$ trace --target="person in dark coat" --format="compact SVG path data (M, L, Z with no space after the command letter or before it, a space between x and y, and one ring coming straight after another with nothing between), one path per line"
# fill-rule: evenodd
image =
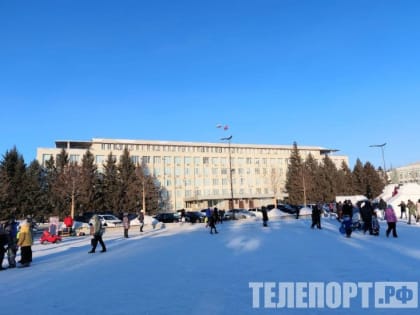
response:
M15 268L16 266L16 256L18 248L17 245L17 240L18 224L14 218L12 218L6 223L5 227L5 231L8 237L7 254L9 266L9 268Z
M0 270L3 270L7 268L3 268L2 263L6 252L6 248L8 241L7 233L5 232L3 223L0 222Z
M318 229L321 229L321 206L318 204L314 204L312 208L312 213L311 217L312 219L312 223L311 228L313 229L316 225Z
M268 223L269 218L268 220L268 215L267 210L265 206L264 205L261 209L262 214L263 226L266 227L268 226L267 221Z
M345 200L343 204L342 210L343 216L343 221L345 228L346 237L350 237L352 233L352 225L353 209L353 205L351 201L352 200Z
M213 230L214 230L216 235L218 232L216 228L216 220L217 220L215 215L212 213L208 219L208 224L210 228L210 234L213 234Z
M141 209L138 215L138 219L140 223L140 232L143 232L144 222L144 211L142 210Z
M407 215L406 211L407 207L405 202L402 199L400 203L398 206L400 207L401 211L400 219L404 218L403 217L403 214L407 220Z
M364 222L363 229L364 235L368 230L370 235L372 235L373 234L372 225L373 207L370 201L368 200L361 204L361 214L363 222Z

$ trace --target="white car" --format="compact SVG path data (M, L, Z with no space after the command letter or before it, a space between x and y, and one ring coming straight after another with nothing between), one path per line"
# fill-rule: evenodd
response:
M98 214L98 216L103 226L108 227L115 227L120 226L122 225L122 221L115 216L114 215L106 214ZM91 218L90 223L92 223L92 219Z

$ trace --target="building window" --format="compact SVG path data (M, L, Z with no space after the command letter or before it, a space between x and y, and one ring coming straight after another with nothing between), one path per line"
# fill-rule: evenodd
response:
M105 159L104 155L96 155L95 159L95 163L98 165L102 165L103 164Z
M71 154L69 157L69 162L72 163L78 163L79 161L80 156L78 155Z
M140 160L139 156L130 156L132 162L137 165L140 161Z

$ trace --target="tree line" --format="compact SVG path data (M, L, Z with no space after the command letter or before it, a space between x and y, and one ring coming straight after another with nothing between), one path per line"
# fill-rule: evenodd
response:
M352 171L344 161L339 170L329 156L325 155L320 164L310 153L304 161L301 156L296 142L294 142L289 162L288 171L286 177L286 189L288 193L288 202L294 205L298 205L322 202L328 202L335 201L336 196L364 195L368 198L375 198L381 194L386 184L386 176L380 167L377 171L370 162L362 163L358 158Z
M73 205L75 216L82 215L86 212L112 212L116 214L123 212L136 212L143 207L152 213L162 206L159 195L161 191L159 182L149 172L145 165L134 164L129 155L129 151L125 149L118 163L111 152L107 157L102 170L98 171L93 155L89 150L82 156L81 163L71 162L67 153L64 149L55 157L51 157L42 167L36 159L26 166L23 156L14 148L7 151L0 162L0 219L6 219L11 216L21 218L30 215L39 220L46 219L51 216L58 216L63 217L69 214Z
M150 213L156 213L160 209L167 209L170 201L167 193L156 178L151 175L146 165L134 164L127 149L123 153L118 163L111 152L107 157L102 169L98 171L93 154L88 149L79 163L70 161L67 152L63 149L55 158L51 157L42 167L36 159L27 166L22 155L14 148L5 154L0 162L0 219L5 219L12 215L20 219L30 214L39 220L53 215L63 217L69 213L73 206L75 216L88 212L112 212L116 214L123 212L135 212L144 207ZM326 154L320 164L310 154L303 161L296 143L294 143L289 162L285 187L288 194L288 202L295 205L309 203L334 201L337 195L364 195L368 197L376 197L382 192L386 181L369 161L363 165L358 158L352 172L345 162L339 170Z

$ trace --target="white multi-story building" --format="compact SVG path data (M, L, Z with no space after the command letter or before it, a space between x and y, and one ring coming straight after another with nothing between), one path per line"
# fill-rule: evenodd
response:
M394 168L388 172L388 176L393 184L417 183L420 184L420 162L416 162L418 163L413 163L408 165L396 168Z
M233 144L228 137L224 143L214 143L160 141L109 139L101 139L95 138L90 141L55 141L55 148L37 148L37 159L42 166L52 157L56 158L63 148L68 154L70 161L79 163L88 149L94 155L96 163L100 171L110 152L118 161L125 147L129 150L132 161L146 166L151 175L155 176L164 190L168 192L169 210L184 208L197 209L216 206L222 209L230 209L233 201L233 208L252 208L274 203L276 199L282 199L286 196L284 190L289 159L293 146L285 145ZM335 151L313 146L299 146L300 153L303 159L310 154L319 161L326 155ZM339 169L344 161L348 166L348 156L329 155Z

